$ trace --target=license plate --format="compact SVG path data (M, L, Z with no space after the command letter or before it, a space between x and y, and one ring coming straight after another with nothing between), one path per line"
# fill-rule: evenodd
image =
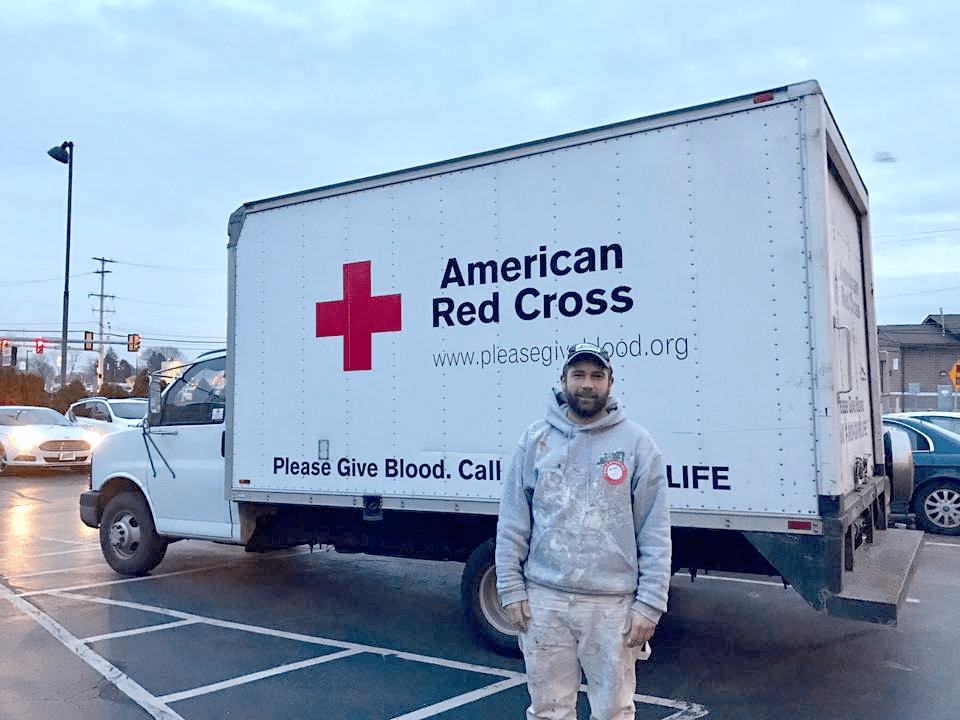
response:
M76 461L76 452L62 452L59 456L59 461Z

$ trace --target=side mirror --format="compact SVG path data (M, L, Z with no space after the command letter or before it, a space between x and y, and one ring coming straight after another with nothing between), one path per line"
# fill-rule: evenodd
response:
M158 424L160 420L162 405L161 383L157 380L151 377L149 384L148 400L148 414L145 420L144 424L148 426Z

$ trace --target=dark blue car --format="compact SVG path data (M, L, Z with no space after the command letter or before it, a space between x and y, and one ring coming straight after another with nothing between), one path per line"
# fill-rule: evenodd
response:
M913 453L914 471L914 489L912 497L904 511L915 513L917 526L925 531L950 535L960 535L960 435L914 417L898 414L883 415L883 427L904 431L908 435Z

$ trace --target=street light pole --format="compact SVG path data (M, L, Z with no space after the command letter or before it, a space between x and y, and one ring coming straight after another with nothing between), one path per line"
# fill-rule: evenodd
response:
M74 148L74 142L66 141L59 146L52 147L47 153L57 161L68 165L68 183L67 206L65 277L64 284L61 344L61 355L60 384L61 390L66 387L67 344L68 338L69 287L72 196L72 183Z

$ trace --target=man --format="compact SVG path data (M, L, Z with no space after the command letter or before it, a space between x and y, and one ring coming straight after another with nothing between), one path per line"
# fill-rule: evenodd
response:
M671 563L671 543L664 460L648 432L627 418L616 399L610 397L614 374L608 354L596 345L582 343L570 347L561 375L561 393L551 392L545 419L532 424L521 438L505 481L497 530L496 553L497 589L505 611L518 630L526 665L531 702L527 719L574 720L582 667L593 720L633 720L636 650L649 640L666 606Z

